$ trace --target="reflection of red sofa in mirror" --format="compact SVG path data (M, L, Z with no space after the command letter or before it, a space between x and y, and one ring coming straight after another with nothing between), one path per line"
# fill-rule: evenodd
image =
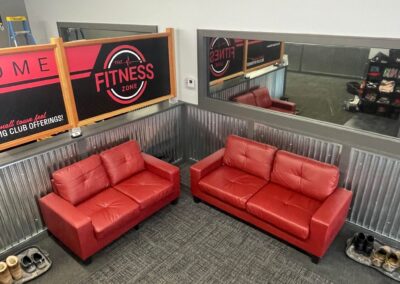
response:
M251 105L268 109L282 112L295 114L296 110L296 104L294 103L280 100L271 98L268 89L264 87L260 87L262 88L257 88L245 93L236 96L231 99L232 101L244 104Z

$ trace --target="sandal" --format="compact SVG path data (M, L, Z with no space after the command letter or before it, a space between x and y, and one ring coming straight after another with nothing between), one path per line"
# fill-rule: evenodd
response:
M374 266L381 267L384 262L389 254L390 254L391 250L389 246L382 246L377 250L372 253L371 258L372 263Z
M383 269L389 272L393 272L395 270L400 267L400 251L392 251L392 252L388 254L382 266Z

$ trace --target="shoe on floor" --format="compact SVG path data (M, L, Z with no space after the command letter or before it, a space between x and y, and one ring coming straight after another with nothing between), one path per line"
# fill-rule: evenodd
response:
M26 255L22 257L20 261L21 266L25 272L26 271L27 273L31 273L35 271L36 269L36 268L31 258L27 255Z
M395 270L400 267L400 251L392 251L392 252L388 254L382 266L383 269L389 272L393 272Z
M45 259L43 255L41 253L37 252L34 253L30 255L30 256L37 268L41 269L45 267L46 265Z
M382 246L372 253L371 258L372 263L374 266L381 267L384 262L391 251L390 247L386 246Z

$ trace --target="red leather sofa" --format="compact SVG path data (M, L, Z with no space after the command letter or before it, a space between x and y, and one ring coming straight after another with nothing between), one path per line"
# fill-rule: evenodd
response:
M285 101L271 98L268 89L264 87L260 88L257 88L245 93L236 96L231 99L232 101L244 104L251 105L272 110L277 111L294 114L296 113L296 104L292 102Z
M180 195L179 168L141 152L138 144L134 141L130 141L103 152L99 155L93 155L85 159L54 172L52 182L54 192L43 197L39 201L42 214L49 231L73 252L83 260L87 259L96 252L163 207L170 203L175 203Z
M318 262L327 250L344 223L349 209L352 193L346 189L338 188L339 171L337 167L284 151L277 150L277 148L236 136L230 135L227 140L225 147L193 165L190 170L191 178L191 189L195 202L202 200L260 228L311 254L314 262Z

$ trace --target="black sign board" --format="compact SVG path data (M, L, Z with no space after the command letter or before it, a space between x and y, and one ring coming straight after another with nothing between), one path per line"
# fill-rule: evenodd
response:
M244 40L240 39L235 39L216 37L218 38L210 38L209 51L209 64L210 82L217 80L243 72L244 46Z
M250 69L262 66L267 66L275 63L281 59L282 52L283 47L283 43L278 41L268 41L248 40L247 62L247 66L246 64L247 69Z
M54 50L50 49L44 50L32 47L32 51L26 52L19 52L0 56L0 148L8 148L23 143L40 138L40 134L46 132L44 136L50 135L52 130L59 129L64 126L69 127L61 86L54 54ZM2 144L7 143L7 147Z
M74 95L79 121L90 119L105 114L110 113L141 103L145 102L171 94L169 54L168 47L168 36L163 37L150 38L108 43L67 47L66 51Z

